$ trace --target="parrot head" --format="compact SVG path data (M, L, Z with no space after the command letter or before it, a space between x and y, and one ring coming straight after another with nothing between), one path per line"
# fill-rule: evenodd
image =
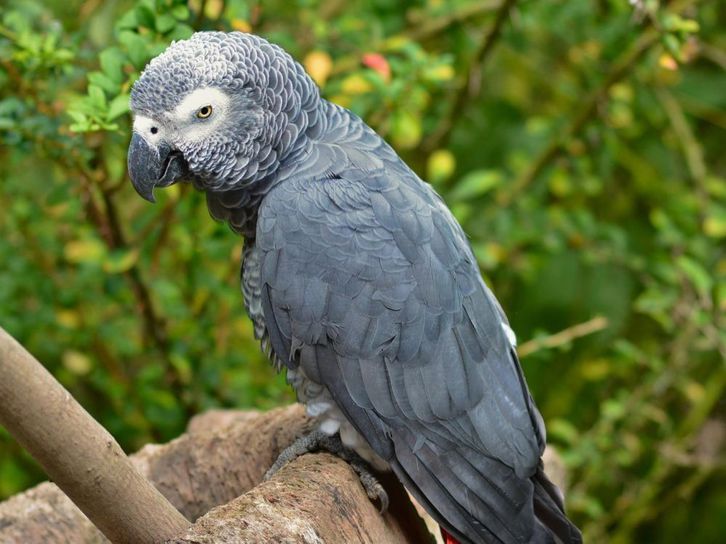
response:
M241 33L199 32L187 40L172 43L164 52L149 63L131 90L131 110L134 116L133 131L128 154L128 167L133 186L142 197L154 202L153 189L170 185L178 181L189 181L202 190L223 191L243 187L271 174L294 146L309 121L308 111L316 106L319 98L318 89L299 64L282 49L256 36Z

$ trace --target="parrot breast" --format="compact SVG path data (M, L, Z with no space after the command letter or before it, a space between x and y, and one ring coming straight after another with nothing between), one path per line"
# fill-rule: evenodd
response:
M329 436L339 433L343 445L354 451L378 471L390 471L389 464L376 454L363 437L348 420L338 407L327 388L323 385L315 382L306 375L302 367L287 370L287 381L295 390L298 401L305 405L308 416L316 418L320 430ZM254 243L247 243L244 248L241 279L243 295L247 312L254 325L255 336L261 343L262 349L278 372L287 366L276 355L270 345L262 308L260 290L260 255Z

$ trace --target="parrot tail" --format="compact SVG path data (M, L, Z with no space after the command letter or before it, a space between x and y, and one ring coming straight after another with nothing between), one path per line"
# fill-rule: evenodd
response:
M443 538L444 544L459 544L459 542L452 536L442 527L440 527L440 530Z
M570 522L565 515L564 510L563 498L560 490L549 479L544 472L541 462L533 479L535 487L534 502L534 509L538 524L542 525L549 532L553 534L556 542L566 544L582 544L582 537L579 529ZM442 527L440 529L444 544L461 544Z
M579 530L567 517L564 509L563 496L558 487L549 480L543 469L543 464L541 459L537 471L532 478L534 485L534 512L538 523L554 536L556 542L567 544L582 544L582 536Z
M415 454L412 449L398 447L396 453L398 457L391 462L392 469L408 490L441 527L445 544L521 543L538 544L582 544L582 538L579 531L565 516L560 492L549 480L544 473L541 461L535 473L518 489L514 485L518 480L511 469L494 459L475 453L464 458L461 450L450 450L443 455L424 444ZM528 508L523 502L518 510L512 508L512 498L516 492L519 501L531 501ZM510 485L509 495L505 496L501 490L504 484Z

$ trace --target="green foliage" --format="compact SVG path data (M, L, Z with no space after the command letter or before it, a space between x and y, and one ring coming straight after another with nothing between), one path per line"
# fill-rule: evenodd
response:
M134 195L126 176L125 155L129 135L128 94L145 62L194 29L251 30L281 44L306 66L328 98L360 113L445 197L469 235L480 265L517 330L527 378L549 426L549 441L560 449L570 472L569 509L591 542L716 542L726 529L719 512L724 502L723 393L726 382L726 273L725 90L723 17L716 3L636 1L518 2L497 33L490 33L500 3L487 1L435 0L412 2L279 2L143 0L139 2L16 2L0 11L0 322L44 363L129 450L179 434L190 414L214 406L267 407L293 399L282 378L274 376L259 350L242 307L237 281L241 241L208 217L203 196L181 186L158 193L160 202L152 207ZM0 496L10 495L43 477L33 463L5 434L0 434Z

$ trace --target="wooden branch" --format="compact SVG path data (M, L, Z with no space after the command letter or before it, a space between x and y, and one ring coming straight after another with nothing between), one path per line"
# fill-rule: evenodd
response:
M111 541L121 543L155 543L171 538L186 529L189 523L133 466L113 437L90 416L51 375L48 371L0 327L0 422L37 461L57 484Z
M189 519L201 519L185 534L180 533L170 542L263 542L268 541L303 542L301 535L315 534L326 542L340 542L338 535L354 535L348 541L399 543L430 542L431 537L399 483L392 476L381 479L393 505L383 517L365 494L354 472L342 461L326 454L306 455L284 468L268 482L260 484L263 475L284 447L311 428L312 423L299 404L266 412L211 411L193 418L186 434L167 444L147 446L131 458L138 469ZM0 542L11 544L66 541L81 544L95 544L106 540L54 484L45 483L0 504ZM282 524L283 519L296 521Z

